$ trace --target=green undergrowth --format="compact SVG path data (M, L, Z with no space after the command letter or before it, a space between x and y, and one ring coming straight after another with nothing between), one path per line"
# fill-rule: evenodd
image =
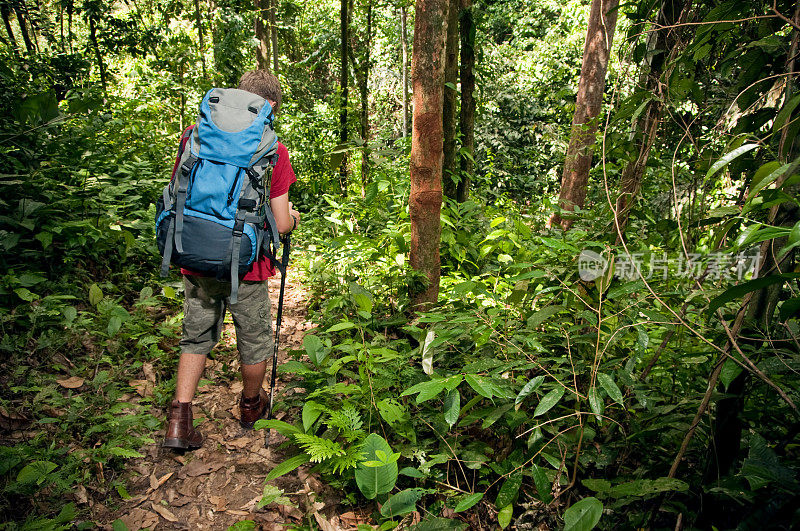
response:
M308 304L319 331L305 336L304 348L279 370L294 377L306 393L279 402L279 407L299 406L303 414L292 422L262 421L258 427L275 429L287 436L297 453L271 471L268 481L309 462L354 505L375 501L373 516L385 529L408 524L414 511L422 513L423 524L456 528L530 523L570 529L668 527L680 514L698 516L702 499L725 506L725 520L732 523L749 517L791 521L797 492L797 446L784 440L792 434L791 408L763 382L755 382L743 410L745 458L735 464L731 473L714 481L704 476L714 425L704 416L676 477L669 477L669 469L707 388L706 377L722 357L713 347L724 343L727 335L719 319L709 315L709 306L733 309L744 289L731 288L731 276L711 278L701 290L689 277L624 274L611 268L594 280L580 279L577 258L585 248L606 257L626 255L611 234L594 229L608 214L601 208L587 213L569 233L544 229L548 204L520 207L512 202L445 204L442 213L442 278L439 304L425 313L410 317L407 292L419 280L405 262L410 237L405 192L382 195L380 204L327 197L324 214L308 220L310 253L305 268L312 295ZM800 360L790 346L767 349L743 343L743 352L794 398L799 392L792 374ZM653 229L628 245L645 263L666 253L676 257L681 243L674 232ZM724 361L718 400L741 373L741 357ZM787 419L766 431L758 418L765 411ZM738 253L750 243L739 237L726 251ZM401 181L399 175L385 172L376 183ZM699 259L705 267L715 258L708 253ZM796 331L796 321L789 319L786 326Z
M152 434L163 422L150 412L166 403L173 384L161 376L172 372L178 322L174 289L162 289L154 274L157 261L152 224L155 203L172 148L166 131L135 125L156 116L134 102L105 101L93 90L71 92L58 104L53 93L29 87L27 94L7 93L2 115L14 117L0 124L0 191L0 240L2 271L0 278L0 346L0 412L4 429L0 445L0 529L38 529L95 528L97 524L87 520L87 495L112 506L127 494L122 474L127 459L141 457L140 448L153 442ZM139 396L134 384L148 380L152 390ZM7 86L16 87L11 74L3 70L0 75Z

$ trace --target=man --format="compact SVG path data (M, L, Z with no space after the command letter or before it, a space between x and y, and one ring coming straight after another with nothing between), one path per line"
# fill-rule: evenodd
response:
M274 268L267 256L262 256L242 279L238 293L238 301L232 305L229 299L231 284L183 268L185 291L183 333L174 400L171 405L164 447L183 449L200 447L204 438L193 426L191 403L204 370L207 356L219 340L226 308L231 311L236 331L237 347L240 355L243 392L240 401L240 424L246 429L252 429L254 423L265 414L268 404L268 396L262 388L268 358L274 347L267 279L274 274ZM286 147L278 142L276 163L272 175L269 200L278 232L287 234L299 224L300 215L288 199L289 188L296 180ZM276 116L281 104L281 89L277 78L263 70L256 70L243 74L238 88L258 95L268 100ZM192 125L182 135L178 156L178 161L191 133ZM173 176L179 168L176 160Z

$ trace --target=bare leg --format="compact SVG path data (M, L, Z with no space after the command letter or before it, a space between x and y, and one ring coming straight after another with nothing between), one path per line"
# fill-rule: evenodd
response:
M206 356L197 354L187 353L182 353L180 357L178 368L176 386L175 399L185 403L192 402L200 379L203 373L206 362Z
M266 371L267 362L265 359L264 361L250 365L242 364L241 368L243 387L243 396L248 398L258 396L263 384Z

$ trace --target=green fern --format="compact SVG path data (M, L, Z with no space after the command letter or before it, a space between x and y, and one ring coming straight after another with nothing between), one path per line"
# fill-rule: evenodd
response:
M333 440L319 437L312 434L297 433L293 435L297 443L302 446L306 453L309 455L312 462L320 463L337 456L345 456L346 453L339 443Z
M362 450L363 444L359 442L358 444L354 444L347 448L344 454L330 459L326 464L332 467L333 473L339 473L351 468L355 468L363 458Z
M336 430L349 442L363 438L365 434L362 429L363 423L359 411L351 404L344 404L341 409L335 411L329 410L329 417L325 422L328 427Z

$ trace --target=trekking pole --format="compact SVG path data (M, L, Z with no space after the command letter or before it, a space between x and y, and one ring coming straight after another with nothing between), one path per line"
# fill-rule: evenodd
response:
M279 347L279 337L282 319L283 303L287 271L288 269L291 233L287 233L281 237L282 243L282 254L281 263L282 267L278 306L276 318L276 324L272 362L269 402L267 416L267 421L272 418L275 385L276 385L278 351ZM265 439L265 447L268 447L270 442L270 432L267 428Z

